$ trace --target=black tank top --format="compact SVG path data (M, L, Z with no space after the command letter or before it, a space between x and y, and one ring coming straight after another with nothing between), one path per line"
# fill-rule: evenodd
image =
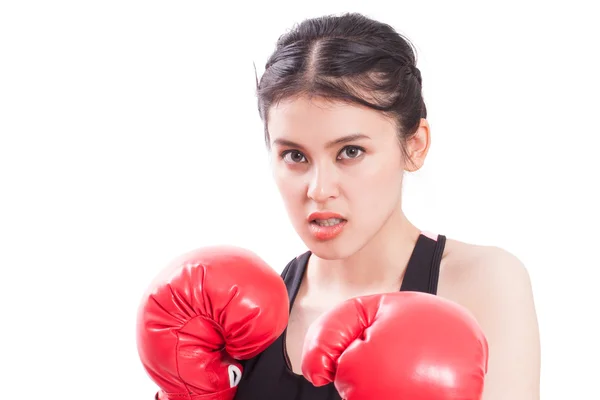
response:
M314 386L301 375L295 374L291 369L285 346L285 339L286 331L269 347L255 358L245 361L243 375L236 394L235 400L342 400L332 383L318 388ZM400 289L402 291L416 291L437 294L437 289L440 264L445 244L445 236L422 233L419 237L408 263ZM290 311L301 283L311 252L306 252L288 263L281 275L285 282L290 300Z

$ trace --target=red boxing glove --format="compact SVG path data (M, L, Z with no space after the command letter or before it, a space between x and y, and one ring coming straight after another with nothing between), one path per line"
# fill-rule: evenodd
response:
M319 317L309 328L304 344L302 360L302 372L316 387L332 382L344 400L396 399L425 400L479 400L482 396L485 376L487 372L488 348L487 340L473 316L457 304L433 295L415 292L399 292L355 298L347 301Z
M242 373L241 366L236 360L248 359L263 351L283 333L288 321L289 303L286 287L281 277L254 253L237 247L215 246L192 251L173 261L154 281L144 296L138 312L137 329L137 342L139 355L145 369L161 390L156 395L157 399L178 399L233 400Z

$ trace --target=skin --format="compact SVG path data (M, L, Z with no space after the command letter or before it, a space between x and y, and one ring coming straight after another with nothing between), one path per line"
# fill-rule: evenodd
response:
M273 175L294 228L312 253L304 279L291 312L286 338L286 348L293 373L299 374L303 341L309 325L321 314L345 300L353 297L399 290L406 266L421 230L411 223L402 210L402 181L405 173L417 170L423 165L430 145L430 128L423 118L417 131L405 144L411 162L403 156L395 123L380 113L362 106L302 97L283 101L269 109L269 128ZM470 244L448 238L441 263L438 294L465 307L475 316L487 337L490 353L483 400L539 400L540 360L539 330L529 275L525 267L515 256L500 248ZM348 220L342 234L331 240L321 241L311 235L307 218L313 211L330 211L338 213Z

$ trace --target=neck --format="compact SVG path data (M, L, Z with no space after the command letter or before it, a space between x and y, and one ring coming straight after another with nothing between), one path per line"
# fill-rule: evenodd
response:
M327 260L319 258L312 254L308 271L310 281L317 283L324 289L337 291L339 293L357 293L383 289L398 290L408 262L411 256L420 232L406 217L399 207L374 237L362 248L348 258L336 260Z

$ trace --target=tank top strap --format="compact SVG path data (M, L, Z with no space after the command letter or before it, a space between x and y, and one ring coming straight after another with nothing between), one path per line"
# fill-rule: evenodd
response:
M306 268L311 253L308 251L291 260L282 271L281 275L287 289L290 306L290 311L300 287Z
M409 260L400 290L403 291L415 291L428 293L436 295L437 291L441 260L445 246L446 237L442 235L432 234L428 232L423 232L419 237Z

